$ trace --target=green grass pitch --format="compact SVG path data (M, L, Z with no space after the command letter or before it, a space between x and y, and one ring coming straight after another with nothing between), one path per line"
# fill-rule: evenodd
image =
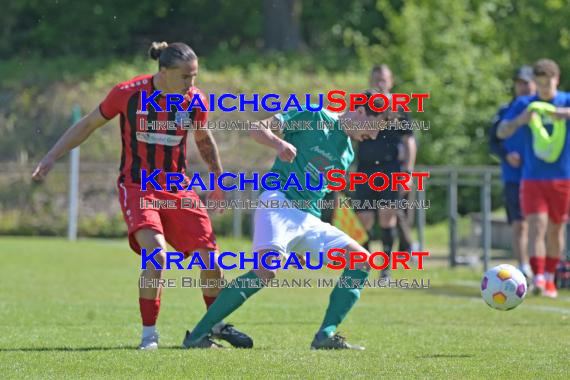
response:
M200 290L187 288L165 289L158 326L161 337L161 349L156 352L139 352L134 349L139 342L140 329L137 286L140 261L129 249L125 240L82 240L73 244L61 239L2 237L0 241L1 278L0 283L0 378L9 378L235 378L285 377L297 378L566 378L570 372L570 292L562 291L558 300L528 297L519 308L508 312L492 311L479 297L478 283L481 273L464 267L453 271L428 262L424 271L396 271L393 277L430 279L430 290L364 289L360 300L340 329L352 342L366 346L365 352L315 352L309 350L309 345L324 313L330 289L263 289L227 320L254 337L255 349L215 351L179 349L185 330L191 328L205 310ZM333 278L335 271L308 272L293 269L282 273L282 278ZM235 251L251 249L248 241L221 239L221 248ZM168 272L167 277L198 276L198 271L175 271ZM227 271L227 278L236 277L240 272Z

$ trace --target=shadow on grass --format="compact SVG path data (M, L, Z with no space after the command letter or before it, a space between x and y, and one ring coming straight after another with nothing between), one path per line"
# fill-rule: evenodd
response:
M275 325L280 326L289 325L293 326L304 325L311 325L315 326L319 324L320 320L319 322L318 317L317 320L307 321L283 321L279 320L271 321L264 320L254 321L244 321L239 323L239 326L253 326L266 325L271 326Z

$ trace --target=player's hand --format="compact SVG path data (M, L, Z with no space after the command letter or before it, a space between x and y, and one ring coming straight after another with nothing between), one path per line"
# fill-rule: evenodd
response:
M43 181L51 170L55 164L55 159L53 159L50 155L46 155L39 163L34 171L32 175L32 179L36 181Z
M406 190L403 186L398 186L399 190L400 188L399 193L402 198L405 194L406 194L411 192L413 188L413 176L412 178L410 173L410 178L408 182L406 184L410 190ZM407 172L411 173L413 171L409 170Z
M508 154L507 153L506 160L511 167L517 168L521 166L522 161L519 153L517 152L512 152Z
M555 111L556 112L550 113L551 117L558 119L570 119L570 108L557 107Z
M283 140L282 139L277 147L277 149L278 157L283 161L291 163L295 158L297 153L297 149L291 144Z
M214 200L218 202L225 199L225 193L220 187L216 185L214 190L210 192L206 195L206 199L209 200ZM223 214L224 210L225 209L219 208L212 209L213 213Z

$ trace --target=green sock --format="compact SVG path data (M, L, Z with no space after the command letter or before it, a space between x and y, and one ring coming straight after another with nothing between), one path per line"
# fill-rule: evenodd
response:
M362 270L353 270L345 269L330 296L329 305L326 311L323 322L319 331L331 337L334 334L338 326L344 319L356 302L360 297L360 293L363 285L363 282L369 275L368 271ZM352 285L352 279L359 280L359 284ZM343 283L341 279L345 280Z
M238 286L230 285L222 290L214 303L210 307L202 319L198 323L191 333L191 340L196 340L209 333L213 326L237 309L251 296L261 289L261 285L258 280L259 278L252 270L235 279ZM254 286L250 286L250 280L244 283L239 279L248 279L254 281ZM234 281L233 279L230 283Z

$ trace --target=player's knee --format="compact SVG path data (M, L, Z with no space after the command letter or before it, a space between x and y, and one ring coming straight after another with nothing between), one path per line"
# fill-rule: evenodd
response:
M380 213L380 224L382 228L391 228L396 226L397 224L397 210L395 209L383 209Z
M513 232L515 235L519 235L523 233L523 229L526 228L526 224L525 222L523 227L523 222L519 221L515 221L512 226L513 226Z
M199 250L200 257L202 261L203 261L206 268L214 268L210 270L219 273L223 273L223 270L219 263L219 256L220 256L219 252L215 251L214 250L212 255L209 250Z
M212 272L211 277L219 279L224 278L224 271L216 262L216 264L212 270L209 272Z
M366 222L362 223L364 228L368 231L372 230L374 224L372 219Z
M528 232L528 223L525 221L523 220L519 222L521 234L527 234Z
M545 215L533 215L528 218L528 220L529 230L533 232L531 233L538 234L542 234L546 233L547 228L548 224L548 220Z
M361 252L366 256L358 256L359 259L353 261L354 269L361 270L369 271L371 268L368 259L370 252L363 247L359 244L354 241L345 246L344 249L348 252ZM345 269L351 268L348 261Z
M155 256L155 259L159 265L163 268L166 266L167 257L166 252L164 249L160 249L162 250Z
M370 271L371 268L368 261L368 260L363 262L359 262L355 263L354 268L357 270Z
M551 223L548 225L547 232L548 236L556 237L560 235L564 234L564 229L565 225L563 224L557 224Z
M149 260L146 264L147 269L149 269L155 271L160 271L163 269L157 269L155 262L158 266L158 268L164 268L166 267L167 257L165 249L158 247L157 248L161 250L155 254L154 255L151 260ZM157 249L156 248L152 249L146 249L153 252Z

